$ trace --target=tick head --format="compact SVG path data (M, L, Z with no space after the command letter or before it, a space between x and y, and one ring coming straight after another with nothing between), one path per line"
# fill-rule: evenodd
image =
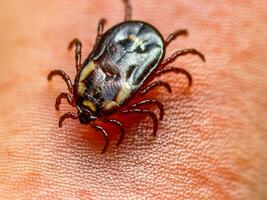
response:
M96 120L97 118L98 117L94 116L90 110L83 107L77 106L78 112L79 120L81 124L88 124Z

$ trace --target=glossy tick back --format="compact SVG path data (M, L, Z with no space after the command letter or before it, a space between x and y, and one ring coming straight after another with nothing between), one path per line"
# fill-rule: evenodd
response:
M77 113L68 112L59 118L59 127L62 127L63 121L68 118L75 119L79 119L81 124L88 124L92 127L101 132L105 140L105 144L102 153L106 152L108 145L108 133L104 127L96 124L97 120L117 126L120 131L120 136L117 145L121 144L125 133L123 124L117 120L108 118L115 112L118 114L127 114L136 113L146 115L152 118L154 124L153 129L153 135L155 136L158 129L158 119L155 113L146 109L141 109L140 106L156 105L160 111L159 119L163 120L164 110L162 103L155 99L145 99L129 106L129 100L138 96L143 96L153 89L163 85L170 93L172 89L168 83L161 81L152 82L155 78L167 73L185 74L189 82L189 88L192 84L192 78L189 72L181 68L167 66L175 61L178 57L189 54L193 54L197 55L205 62L205 58L201 53L194 49L185 49L177 51L168 58L164 58L166 48L176 37L187 34L187 30L178 30L171 34L164 40L160 32L153 26L145 22L131 20L131 13L132 9L128 0L124 0L125 6L125 21L104 32L105 19L100 19L98 26L98 31L95 44L92 51L82 63L81 57L82 44L78 39L74 39L69 45L69 50L75 45L75 58L77 74L76 73L74 84L66 73L61 70L55 70L50 72L48 76L48 80L57 75L62 77L68 86L69 93L62 93L57 97L55 106L58 111L62 99L66 99L69 104L77 108Z

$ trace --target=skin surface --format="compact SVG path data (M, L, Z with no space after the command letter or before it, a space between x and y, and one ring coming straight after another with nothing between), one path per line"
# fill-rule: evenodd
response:
M190 34L188 38L181 37L171 44L167 52L167 56L178 49L194 47L206 55L207 61L204 65L197 57L189 56L178 59L174 66L186 68L193 75L194 84L190 92L185 92L187 82L183 76L167 75L161 78L173 85L173 93L169 94L163 89L156 90L150 97L157 98L164 103L166 112L165 119L161 121L157 138L151 136L152 128L150 118L139 119L136 115L123 120L128 121L126 138L120 147L116 147L117 135L114 129L108 151L104 155L100 154L103 142L102 137L91 128L81 125L76 121L67 121L62 129L57 128L58 117L66 111L74 111L71 107L64 103L59 113L54 108L54 101L59 92L67 91L65 84L59 78L48 84L46 77L51 69L60 68L66 71L73 78L75 74L74 57L72 52L67 51L68 42L77 37L84 43L83 56L87 55L94 44L98 20L102 17L108 18L107 28L121 21L124 17L123 4L118 0L110 1L84 0L80 1L62 0L53 1L43 0L25 0L17 1L2 0L0 4L0 97L0 199L154 199L261 199L267 199L267 173L266 169L267 163L267 56L267 5L265 0L221 0L217 1L199 0L184 1L172 0L165 2L161 0L133 0L133 18L147 21L159 29L165 36L179 28L187 28Z

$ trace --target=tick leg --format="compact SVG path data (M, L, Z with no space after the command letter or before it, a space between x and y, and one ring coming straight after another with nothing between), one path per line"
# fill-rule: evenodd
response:
M67 113L66 113L60 117L59 122L59 127L62 128L63 124L63 122L67 119L78 119L78 115L74 113L69 112Z
M171 56L163 61L160 65L162 67L163 67L169 64L174 62L178 57L183 56L189 54L197 55L198 56L205 62L205 58L203 54L198 51L194 49L182 49L184 50L180 50L171 55Z
M118 141L116 145L119 146L122 142L124 138L125 134L125 130L123 125L120 121L112 119L104 119L103 122L108 123L110 123L119 127L120 131L120 136Z
M68 89L71 94L73 93L73 87L72 82L69 76L62 70L54 70L50 72L47 78L48 78L49 81L51 81L54 76L59 76L64 80L67 85Z
M184 35L182 36L187 36L188 34L187 30L178 30L170 34L167 38L165 42L166 47L174 40L179 36Z
M189 83L188 84L190 88L192 86L192 82L193 82L191 74L187 71L185 69L173 67L171 66L169 67L163 68L158 70L155 76L158 77L164 74L173 72L174 73L178 74L182 74L186 76L188 80Z
M132 16L132 7L129 1L130 0L123 0L125 5L125 21L130 21Z
M158 107L160 111L160 115L159 119L162 120L164 115L164 108L162 103L157 100L153 99L146 99L144 100L143 100L132 105L131 104L131 108L138 108L140 106L149 105L153 104L158 106L156 107Z
M93 49L95 50L97 47L103 34L104 30L104 26L106 22L106 20L102 18L99 20L97 31L97 35L94 47Z
M146 94L153 89L157 88L155 87L159 87L161 86L165 87L168 91L169 92L171 93L172 91L170 85L168 83L161 81L158 81L154 82L144 88L140 93L140 94L144 95Z
M100 18L98 25L98 29L97 36L102 36L102 35L104 31L104 26L106 22L106 20L102 18L101 20Z
M154 124L153 125L153 136L157 136L156 135L158 128L158 120L156 114L148 110L134 109L128 109L130 110L126 110L122 111L122 113L127 114L134 113L141 114L145 114L152 118Z
M75 103L71 95L67 93L61 93L56 99L55 107L57 111L58 109L59 111L59 107L61 103L62 98L63 99L66 99L68 103L74 107L75 105Z
M109 143L108 134L105 129L101 126L96 125L92 124L91 126L96 129L96 130L101 132L104 138L105 142L103 149L101 153L101 154L105 153L108 147Z
M72 49L75 44L75 64L77 72L79 70L81 66L82 54L82 44L80 40L76 38L72 40L69 45L68 48L70 50Z

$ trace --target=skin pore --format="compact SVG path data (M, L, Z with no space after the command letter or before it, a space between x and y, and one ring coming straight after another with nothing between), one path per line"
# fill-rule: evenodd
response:
M133 19L147 21L159 29L165 37L177 29L188 29L189 37L180 37L167 48L167 56L179 49L196 48L206 56L207 62L203 64L196 56L188 56L180 58L171 66L183 67L192 74L194 82L190 91L186 90L187 80L184 76L170 75L162 76L162 80L167 81L172 85L173 94L161 89L154 91L148 98L157 98L165 105L165 115L159 126L156 139L151 136L152 126L149 118L140 119L136 116L123 118L127 125L125 140L120 146L116 147L118 135L115 128L111 127L110 145L106 154L100 154L104 139L94 130L75 121L66 121L62 129L57 128L59 116L66 111L76 111L64 102L59 112L54 109L54 101L59 92L67 89L63 81L56 78L51 84L46 81L47 74L54 68L61 68L73 78L75 74L74 53L67 50L68 43L77 36L83 43L83 59L90 52L94 44L98 20L103 17L107 19L105 30L123 20L124 12L123 4L120 0L108 1L86 0L75 2L68 0L49 1L45 0L22 0L18 2L3 0L0 7L0 97L0 199L106 199L110 197L117 199L146 199L266 199L267 175L267 105L266 101L267 83L267 62L266 11L267 5L265 1L233 1L223 0L217 1L199 0L185 1L169 0L168 3L160 0L132 0L133 12Z

